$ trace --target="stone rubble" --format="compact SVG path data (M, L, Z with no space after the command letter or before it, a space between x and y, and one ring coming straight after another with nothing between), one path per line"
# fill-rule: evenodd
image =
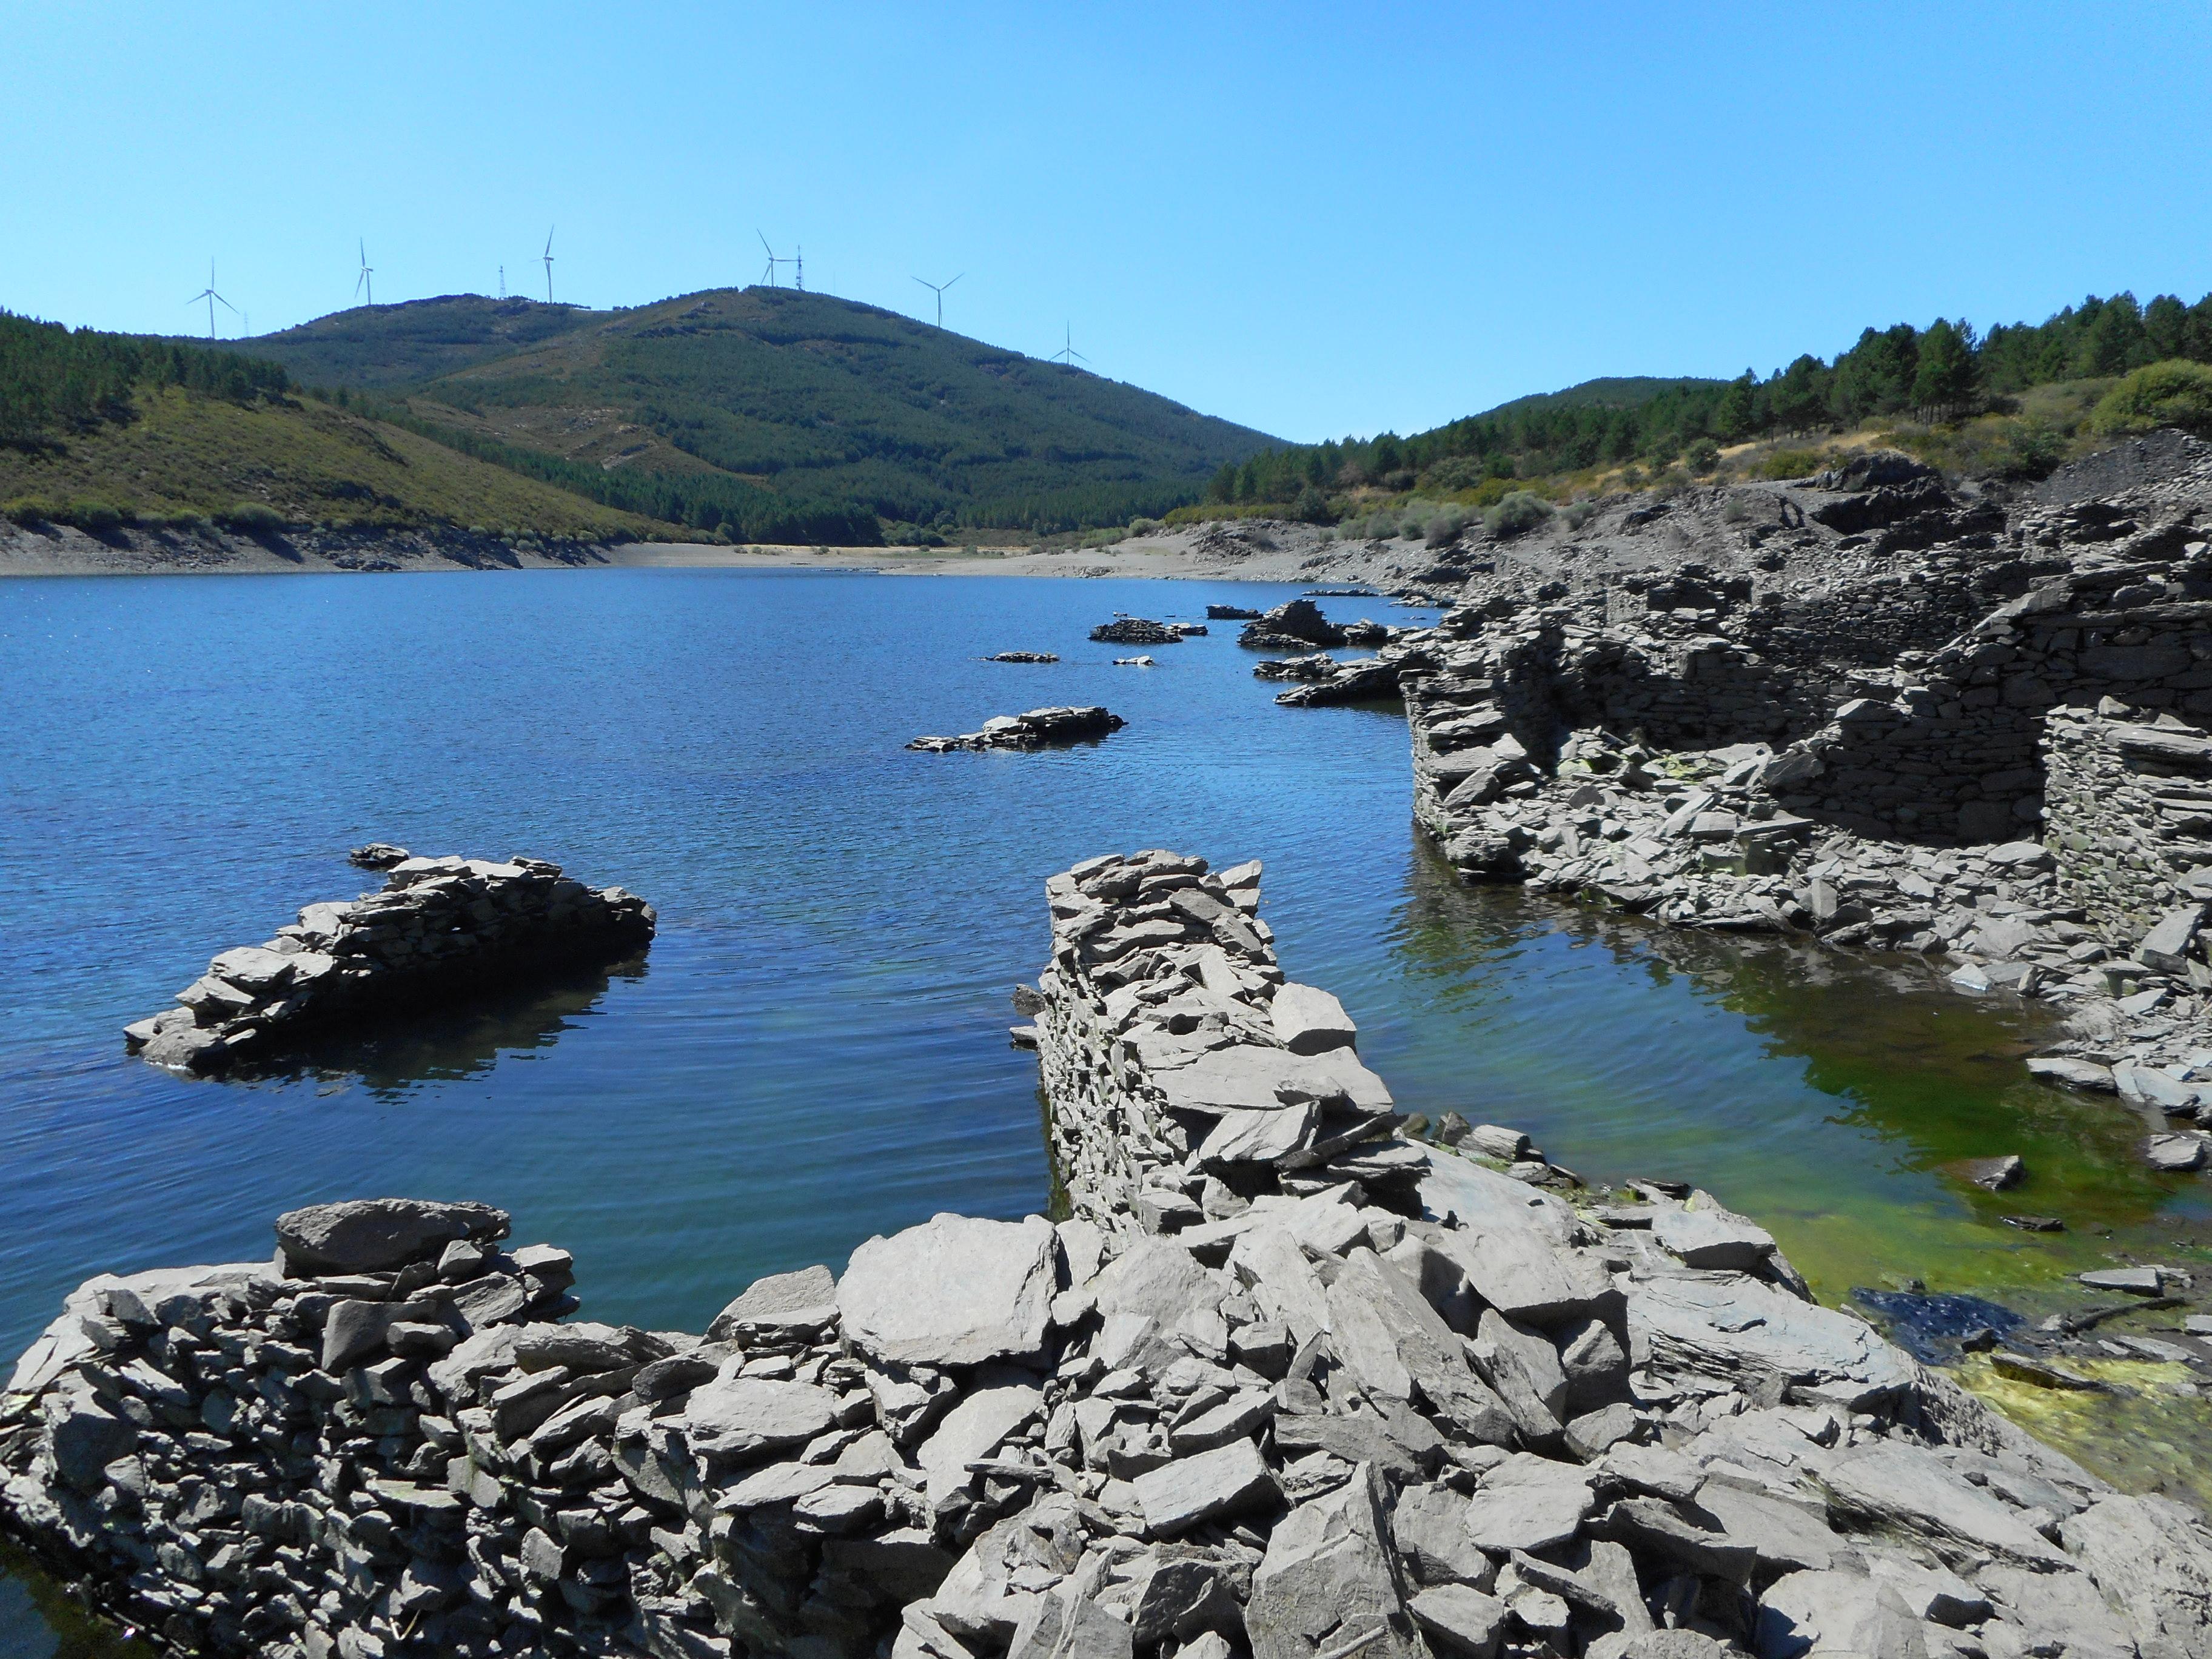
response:
M1094 642L1143 645L1161 645L1178 642L1188 637L1207 635L1206 625L1178 623L1164 623L1149 619L1122 617L1091 629L1088 637Z
M1505 569L1473 577L1436 629L1396 635L1372 659L1342 663L1312 655L1261 667L1294 708L1402 695L1412 729L1416 818L1464 875L1607 903L1677 927L1811 935L1831 947L1916 953L1936 962L1958 990L2033 996L2065 1013L2068 1032L2036 1069L2048 1082L2117 1092L2150 1119L2145 1158L2174 1170L2212 1163L2212 968L2204 927L2212 877L2212 447L2171 433L2075 465L2012 503L1970 492L1961 500L1909 457L1875 453L1818 478L1717 489L1600 514L1592 534L1670 534L1664 568L1591 569Z
M1006 651L987 657L986 660L1000 663L1036 665L1057 664L1060 659L1056 653L1029 651Z
M273 1261L91 1279L17 1365L0 1400L0 1519L106 1606L181 1651L369 1659L403 1654L789 1656L795 1659L1661 1658L1880 1653L1922 1659L2200 1655L2212 1639L2212 1533L2180 1504L2116 1494L1841 1313L1814 1304L1768 1234L1697 1191L1645 1182L1644 1203L1578 1211L1524 1134L1449 1117L1425 1146L1357 1054L1357 1028L1334 997L1285 978L1258 908L1260 869L1155 852L1090 860L1051 879L1052 962L1019 1002L1033 1018L1066 1220L939 1218L856 1249L842 1279L820 1267L756 1281L699 1335L567 1322L569 1258L547 1247L507 1251L508 1218L489 1206L392 1200L315 1207L279 1218Z
M305 1034L392 1015L433 1000L467 995L570 961L614 961L642 949L653 939L656 914L648 903L618 887L592 889L564 875L557 864L518 855L503 863L457 857L417 858L386 843L356 848L351 862L386 872L385 888L352 901L312 903L265 943L227 950L211 959L207 973L176 994L179 1006L125 1027L126 1047L151 1063L185 1072L209 1073L271 1056Z
M1001 749L1027 750L1097 739L1121 728L1127 720L1100 706L1060 706L1030 710L1018 715L993 717L977 732L952 737L920 736L904 746L908 750L932 753Z

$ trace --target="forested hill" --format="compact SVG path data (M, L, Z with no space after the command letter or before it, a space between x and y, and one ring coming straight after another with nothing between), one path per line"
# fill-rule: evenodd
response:
M1698 467L1717 446L1840 431L1875 417L1906 416L1935 423L2002 407L2027 391L2059 382L2094 381L2177 359L2212 364L2212 295L2192 304L2163 295L2145 306L2124 294L2066 307L2041 323L1995 325L1984 337L1962 319L1864 329L1853 346L1827 360L1808 353L1763 378L1750 370L1734 380L1607 379L1515 401L1407 438L1393 434L1267 452L1218 472L1208 491L1215 503L1278 503L1309 517L1328 515L1347 492L1492 492L1509 484L1632 464L1652 474L1685 460Z
M1212 474L1276 441L1123 383L985 344L878 307L799 290L757 287L700 293L617 313L468 295L349 311L234 348L282 363L297 383L326 388L436 440L611 505L744 539L873 539L878 518L902 531L948 533L964 525L1048 531L1119 523L1198 500Z

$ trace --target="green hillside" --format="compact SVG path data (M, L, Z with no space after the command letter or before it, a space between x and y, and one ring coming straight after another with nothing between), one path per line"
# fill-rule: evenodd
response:
M1864 329L1854 344L1827 360L1808 353L1763 378L1750 370L1734 380L1595 380L1561 392L1521 398L1421 434L1276 449L1221 468L1209 484L1209 501L1220 509L1250 512L1265 506L1330 520L1364 507L1368 496L1417 492L1482 504L1524 483L1563 491L1616 477L1629 483L1712 473L1729 447L1795 445L1778 464L1803 469L1822 441L1874 423L1898 430L1898 441L1959 466L2039 477L2086 434L2087 397L2053 397L2055 386L2102 389L2111 378L2170 361L2212 364L2212 295L2191 304L2162 295L2144 306L2127 293L2065 307L2039 324L1995 325L1984 337L1962 319ZM2077 404L2082 410L2062 426L2054 412Z
M102 530L133 520L218 519L253 527L307 524L411 528L449 525L568 539L629 538L665 532L666 527L474 459L409 431L294 394L283 368L225 351L41 324L0 313L0 507L17 520L53 520Z
M704 292L612 313L465 296L351 311L234 347L283 364L296 381L328 387L441 441L608 503L749 540L872 538L877 519L927 532L970 526L1048 531L1121 522L1199 499L1210 476L1274 441L1127 385L993 347L872 306L797 290L759 287Z

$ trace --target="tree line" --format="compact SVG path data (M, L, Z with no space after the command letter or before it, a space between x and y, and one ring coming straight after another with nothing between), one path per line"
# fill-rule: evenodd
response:
M2212 364L2212 295L2191 305L2163 295L2144 306L2125 293L2066 307L2040 324L1997 325L1981 336L1964 319L1865 329L1853 346L1827 362L1808 353L1763 379L1749 369L1732 381L1674 384L1638 402L1532 398L1423 433L1272 449L1220 468L1208 483L1208 498L1218 503L1286 503L1304 518L1324 517L1332 494L1369 485L1395 491L1419 486L1449 491L1479 488L1487 481L1535 477L1632 461L1662 467L1703 446L1846 428L1870 417L1910 413L1929 420L1954 419L1984 408L1990 399L2055 381L2118 375L2172 359Z
M46 323L0 310L0 442L17 444L50 441L94 422L128 417L132 393L141 388L171 386L235 401L284 395L291 385L282 366L232 352Z

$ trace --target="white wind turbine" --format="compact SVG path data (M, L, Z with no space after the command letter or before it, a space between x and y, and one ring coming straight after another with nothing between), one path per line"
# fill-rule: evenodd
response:
M356 297L358 301L366 294L368 304L374 307L373 283L373 268L367 264L364 240L360 243L360 271L356 285Z
M211 257L210 276L207 289L185 301L189 305L195 305L204 299L208 302L210 322L210 339L216 337L215 307L218 302L239 315L237 308L215 289L215 264Z

